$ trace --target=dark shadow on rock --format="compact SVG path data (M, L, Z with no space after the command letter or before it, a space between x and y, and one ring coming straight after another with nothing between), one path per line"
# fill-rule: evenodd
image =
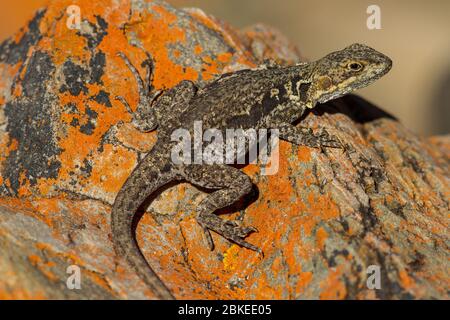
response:
M145 213L149 205L161 194L165 191L177 185L187 181L181 180L183 181L174 181L169 183L158 189L148 197L146 199L139 207L134 217L132 226L134 236L136 233L136 229L140 220ZM253 183L251 192L235 203L227 207L215 211L215 214L221 215L234 213L245 209L258 199L259 195L259 191L256 185ZM205 188L194 185L199 191L209 194L215 191L215 190Z
M250 193L243 197L238 201L230 206L217 210L215 213L219 215L225 214L229 214L233 213L238 212L247 208L248 207L259 198L259 191L258 187L254 184L253 183Z
M428 112L431 118L432 126L430 126L431 134L448 134L450 131L450 67L441 77L437 82L434 89L434 93L430 105L432 109Z
M367 123L378 119L385 118L399 121L394 116L371 103L363 98L353 94L349 94L345 96L328 102L323 104L320 104L311 110L308 110L296 124L308 116L311 112L319 117L325 113L332 114L339 113L347 115L350 118L356 123L361 124Z
M140 205L135 214L133 218L132 228L133 230L133 234L136 235L136 229L139 222L143 215L145 214L146 210L151 203L161 194L166 190L167 190L175 186L180 183L182 182L179 181L172 181L161 187L156 190L146 198L146 200Z

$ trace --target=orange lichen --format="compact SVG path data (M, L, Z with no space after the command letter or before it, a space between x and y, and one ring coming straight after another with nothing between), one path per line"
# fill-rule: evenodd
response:
M35 255L30 255L28 258L31 264L37 268L45 277L51 281L55 282L59 280L57 276L50 270L49 271L50 268L55 266L56 264L55 263L50 261L44 262L39 256Z
M134 127L134 126L129 123L119 127L116 136L119 141L125 146L135 149L141 152L147 152L152 149L153 145L156 143L157 137L156 132L141 132Z
M343 270L339 267L334 270L332 269L330 270L326 279L322 281L320 285L322 290L320 295L320 299L329 300L344 299L347 293L346 286L341 277Z
M34 292L31 292L28 290L20 288L11 288L13 289L7 288L9 289L8 291L4 290L0 290L0 300L43 300L48 299L47 295L42 291L39 290Z
M238 246L234 245L232 245L224 254L223 264L224 266L224 270L229 271L235 270L238 264L236 258L237 257L240 250Z
M327 238L327 232L321 227L317 230L316 234L317 244L319 249L323 250L324 248L325 242Z
M399 278L401 283L404 288L411 288L414 282L404 269L399 272Z

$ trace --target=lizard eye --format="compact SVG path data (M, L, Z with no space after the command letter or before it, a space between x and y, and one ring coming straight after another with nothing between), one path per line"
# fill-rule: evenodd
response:
M356 72L361 70L363 69L363 65L360 63L356 62L352 62L348 64L347 67L349 70L354 71Z

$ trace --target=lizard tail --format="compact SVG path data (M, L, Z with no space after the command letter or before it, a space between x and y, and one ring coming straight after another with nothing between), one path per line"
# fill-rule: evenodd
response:
M115 250L117 255L125 258L128 263L159 299L170 300L175 299L169 290L153 270L144 257L139 248L135 238L134 221L137 210L150 194L174 179L170 164L164 165L164 161L158 161L158 154L154 152L150 152L133 171L119 192L113 205L111 221L112 227L112 238Z

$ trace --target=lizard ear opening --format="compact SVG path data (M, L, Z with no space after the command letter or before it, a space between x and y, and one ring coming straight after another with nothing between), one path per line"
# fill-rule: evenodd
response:
M329 89L332 85L332 80L331 78L327 76L322 76L318 81L319 86L321 90L325 90Z

